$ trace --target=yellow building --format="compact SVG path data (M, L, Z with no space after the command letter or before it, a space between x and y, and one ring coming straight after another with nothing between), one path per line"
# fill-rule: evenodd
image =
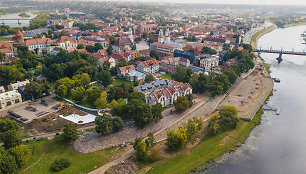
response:
M141 57L140 53L137 51L135 50L131 52L131 60L133 60Z
M3 93L0 94L0 109L2 109L15 104L22 102L22 98L20 93L18 91L14 90L12 91L11 91Z

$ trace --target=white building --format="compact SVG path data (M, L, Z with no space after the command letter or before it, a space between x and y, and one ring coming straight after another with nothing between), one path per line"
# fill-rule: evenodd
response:
M155 58L154 60L150 60L141 62L140 61L136 67L136 70L141 72L144 73L149 73L154 74L158 72L159 70L159 63Z
M37 52L38 54L42 52L47 50L47 49L51 44L52 42L50 38L37 38L35 39L31 39L25 40L25 44L28 48L30 51L34 51L36 50L39 52Z
M210 70L218 66L219 64L219 60L220 60L219 56L213 55L211 56L204 57L202 58L201 56L200 62L200 66L201 68L205 68L205 70Z

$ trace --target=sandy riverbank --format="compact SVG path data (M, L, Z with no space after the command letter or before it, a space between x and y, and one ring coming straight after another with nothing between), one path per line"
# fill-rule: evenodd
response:
M242 81L233 91L229 92L229 94L219 106L220 107L227 105L231 105L236 107L238 111L238 117L241 119L250 121L256 113L272 90L273 88L273 81L265 67L261 58L257 56L256 60L255 69L251 72L249 76L243 79Z

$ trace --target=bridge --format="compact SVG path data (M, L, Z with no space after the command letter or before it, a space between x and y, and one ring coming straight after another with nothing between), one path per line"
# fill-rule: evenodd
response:
M270 49L254 49L253 52L271 53L278 54L279 54L279 57L275 59L279 60L278 61L279 64L283 59L282 58L282 56L283 54L292 55L306 56L306 52L305 51L301 52L302 51L297 51L291 50L293 51L277 50L273 50L272 48Z

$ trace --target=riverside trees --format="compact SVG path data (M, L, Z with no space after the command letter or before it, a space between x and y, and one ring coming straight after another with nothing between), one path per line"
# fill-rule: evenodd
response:
M208 128L209 126L209 131L211 134L215 134L228 130L236 128L239 122L239 118L237 117L238 113L237 109L233 106L225 106L219 110L219 114L212 117L209 121L209 123Z

